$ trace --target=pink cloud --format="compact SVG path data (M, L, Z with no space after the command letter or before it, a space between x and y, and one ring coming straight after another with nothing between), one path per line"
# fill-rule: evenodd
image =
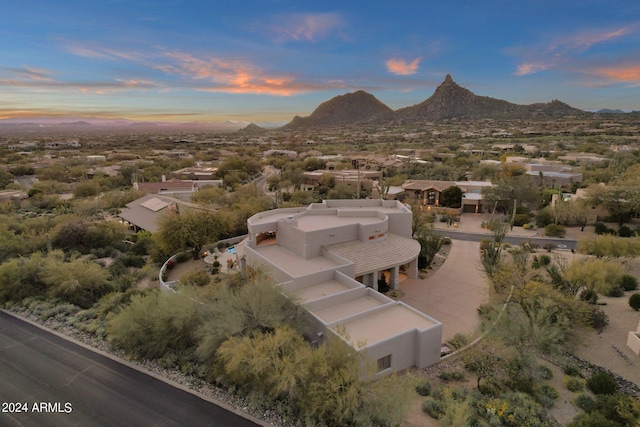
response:
M631 34L636 31L635 27L630 26L612 30L590 31L556 38L547 43L536 46L520 47L511 49L512 53L522 57L521 63L517 65L517 69L514 75L521 76L532 74L551 69L561 67L567 67L566 64L570 63L580 54L586 52L594 46L603 43L610 42Z
M210 84L200 85L196 89L211 92L220 92L242 94L264 94L280 96L288 96L322 89L344 87L344 83L324 83L318 84L299 82L295 80L294 76L284 74L276 75L266 73L249 62L238 60L231 60L214 57L200 58L187 53L179 52L166 53L166 57L172 60L173 64L156 66L157 69L170 74L178 74L193 80L203 80Z
M345 26L345 22L341 15L334 13L321 13L317 14L290 14L279 16L269 30L275 35L277 40L281 42L286 41L305 41L316 42L321 39L327 38L332 34L339 31Z
M386 65L389 72L398 75L410 75L417 73L420 61L420 58L417 58L410 62L401 59L393 58L386 61Z
M515 75L520 76L531 74L534 74L538 72L543 71L548 69L550 65L549 64L545 64L541 62L533 62L529 63L524 63L519 65Z

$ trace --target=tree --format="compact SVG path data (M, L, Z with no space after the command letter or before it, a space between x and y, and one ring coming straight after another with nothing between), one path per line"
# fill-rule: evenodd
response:
M178 211L169 211L160 221L158 231L155 233L157 237L157 241L165 253L175 253L188 249L192 250L193 258L198 260L201 249L204 245L217 242L221 236L229 229L230 225L227 217L217 212L212 212L204 210L190 209L182 212Z
M237 288L231 289L227 287L222 289L216 294L215 299L208 307L204 315L204 322L197 332L199 342L196 354L203 361L210 362L214 359L217 349L227 338L235 336L249 336L262 332L273 332L276 327L290 323L297 328L305 329L305 322L300 319L300 309L274 287L263 274L258 272L254 281L250 281Z
M3 169L0 169L0 190L5 189L9 184L13 182L14 178L15 178L13 174Z
M485 339L476 346L471 348L463 354L463 362L465 369L476 374L476 385L479 390L483 379L496 378L499 374L503 372L504 365L505 360L509 358L510 351L499 342L493 339Z
M425 227L420 230L415 238L421 244L421 249L420 253L421 257L424 261L424 266L420 267L423 268L428 267L433 261L436 255L440 250L444 242L444 237L438 235L433 232L433 226Z
M449 187L442 191L440 199L442 204L446 207L459 208L462 202L463 193L460 187L454 185Z

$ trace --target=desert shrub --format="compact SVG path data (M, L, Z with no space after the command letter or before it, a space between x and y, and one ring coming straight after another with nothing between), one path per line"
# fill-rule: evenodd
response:
M62 304L56 305L48 309L42 311L40 315L40 320L46 320L50 318L54 318L57 320L63 320L67 317L72 316L76 314L81 310L78 306L71 304Z
M588 379L586 383L588 388L595 394L614 394L617 390L618 386L616 381L612 375L603 371L601 371L594 374Z
M601 330L609 324L609 318L607 314L602 310L598 307L595 307L591 313L591 319L590 323L593 328L597 330Z
M423 402L422 407L423 411L433 418L435 419L439 419L443 417L445 413L444 410L444 406L442 402L435 400L430 399Z
M146 263L145 259L142 255L128 254L119 257L119 259L125 267L130 267L139 268L143 267Z
M578 407L584 411L587 412L591 411L595 404L595 399L589 395L587 394L581 394L576 397L574 401L577 407Z
M555 237L564 237L566 232L566 230L564 226L557 224L548 224L548 225L544 227L545 233L546 236Z
M639 426L638 421L640 421L640 403L636 398L619 393L612 394L603 394L597 395L595 399L579 396L580 402L576 398L576 405L586 412L580 415L574 419L570 426L575 427L596 427Z
M529 214L516 214L514 218L514 225L517 226L521 226L525 225L529 222L530 216Z
M626 291L630 291L637 290L638 288L638 281L636 277L632 275L628 274L623 274L620 278L618 282L618 285L624 289Z
M640 310L640 293L635 293L631 295L629 299L629 304L633 309L637 311Z
M429 396L431 392L431 385L429 381L425 380L422 380L416 387L416 392L422 396Z
M130 304L125 307L109 322L108 329L109 342L113 345L124 350L135 357L157 358L172 350L178 351L190 348L195 344L194 332L201 323L197 310L199 306L188 298L177 294L164 294L154 291L143 295L135 295L131 297Z
M210 279L204 271L205 270L193 270L186 273L180 277L180 283L185 286L194 286L198 287L203 286L209 284Z
M444 371L439 374L439 378L444 381L461 381L464 379L464 375L462 372L456 371Z
M490 397L496 397L500 395L505 391L503 386L497 381L491 379L484 382L482 382L478 388L479 391L482 395Z
M633 231L628 226L624 225L620 227L619 226L618 235L621 237L630 237L633 235Z
M535 216L535 222L538 227L545 227L548 225L553 223L554 219L552 214L546 209L545 209L538 211L538 212Z
M572 364L569 364L564 367L564 374L569 376L582 377L582 374L580 370L576 365Z
M595 233L600 235L609 234L613 235L617 234L614 230L608 227L602 222L596 222L595 225Z
M549 408L553 406L559 395L558 391L550 385L546 384L541 384L534 387L533 392L534 399L544 407Z
M448 342L449 345L454 349L459 349L464 347L468 344L469 340L467 336L463 334L459 333L456 333Z
M556 245L552 243L546 243L543 245L543 249L544 249L548 252L550 252L555 249L556 249L557 245Z
M614 286L608 291L607 296L612 297L620 297L624 296L624 288L623 288L619 286Z
M563 379L563 383L568 390L575 393L583 390L585 385L585 380L579 377L566 375Z
M538 261L541 266L546 266L550 264L551 262L551 258L549 255L545 254L542 254L538 257Z
M537 369L537 373L539 378L543 380L549 380L553 378L553 371L548 367L544 365L540 365Z
M580 294L580 300L584 301L590 304L597 304L599 296L598 295L596 291L592 289L584 289Z

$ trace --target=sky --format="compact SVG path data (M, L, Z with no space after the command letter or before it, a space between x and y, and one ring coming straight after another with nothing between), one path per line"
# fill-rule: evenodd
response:
M585 110L611 109L640 110L640 2L631 0L510 0L506 1L358 0L235 0L21 0L4 3L0 11L0 119L49 116L79 116L174 122L231 121L288 122L295 115L308 116L321 102L345 93L364 89L394 109L417 104L430 97L447 74L472 92L521 104L559 100Z

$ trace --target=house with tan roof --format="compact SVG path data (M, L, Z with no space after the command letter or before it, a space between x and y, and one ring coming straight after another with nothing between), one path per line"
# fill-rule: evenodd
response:
M435 319L401 302L394 300L376 291L380 283L388 283L391 289L398 289L400 281L406 277L417 278L420 244L412 238L412 213L410 207L393 200L327 200L306 207L277 209L256 214L247 220L249 235L242 249L247 264L264 268L279 284L280 289L307 310L313 325L312 338L320 342L328 334L336 334L359 351L365 351L378 364L378 373L382 374L415 366L421 368L437 363L440 359L442 324Z

